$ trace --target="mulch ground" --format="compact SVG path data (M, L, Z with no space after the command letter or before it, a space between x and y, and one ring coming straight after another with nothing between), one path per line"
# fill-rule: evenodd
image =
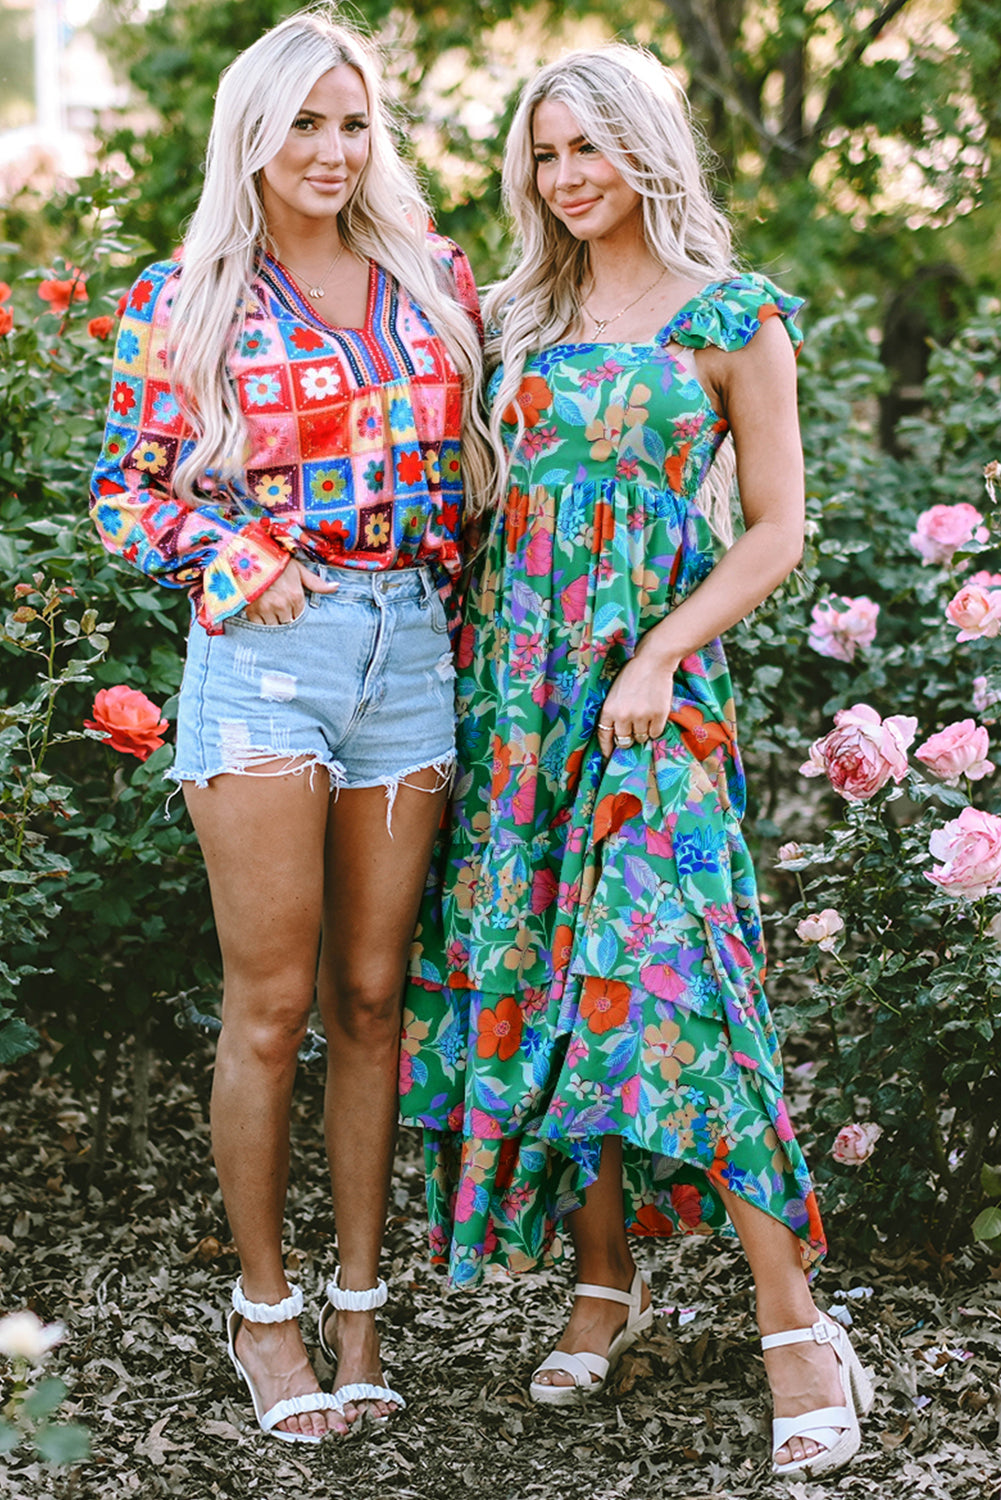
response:
M221 1327L236 1264L211 1166L206 1123L212 1050L199 1038L182 1063L161 1064L154 1079L149 1161L140 1169L115 1161L87 1195L90 1113L43 1052L0 1075L0 1311L29 1306L45 1321L64 1320L70 1334L45 1365L71 1388L63 1412L91 1430L92 1460L69 1469L40 1464L26 1443L0 1461L0 1495L14 1500L142 1497L392 1500L542 1500L737 1500L774 1496L811 1500L828 1495L1001 1500L1001 1270L975 1251L940 1266L915 1253L829 1260L818 1289L823 1300L849 1309L857 1348L880 1382L856 1466L826 1484L773 1481L766 1458L767 1391L756 1346L749 1278L740 1252L723 1241L640 1242L659 1313L654 1332L624 1358L608 1391L577 1410L534 1408L525 1392L533 1361L549 1349L566 1313L568 1270L492 1284L475 1294L444 1294L440 1277L427 1263L419 1141L408 1133L401 1141L384 1262L392 1293L382 1324L388 1370L410 1404L399 1418L312 1449L263 1439L249 1423L250 1406L225 1357ZM333 1223L324 1188L320 1068L302 1068L297 1088L295 1162L287 1225L288 1263L313 1301L332 1262ZM116 1096L112 1141L125 1141L125 1098Z

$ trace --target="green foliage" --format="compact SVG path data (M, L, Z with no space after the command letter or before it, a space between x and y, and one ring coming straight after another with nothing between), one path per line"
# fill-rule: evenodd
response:
M57 1377L43 1377L33 1384L28 1360L16 1357L12 1359L13 1371L13 1387L0 1416L0 1453L11 1452L23 1442L29 1442L40 1460L59 1465L75 1464L90 1457L90 1434L84 1425L73 1422L59 1422L54 1419L68 1392L65 1383Z
M122 195L99 178L65 200L70 236L55 263L42 267L17 259L12 273L14 330L0 341L0 590L8 606L0 646L4 664L0 714L0 1060L9 1060L37 1044L33 1021L43 1017L50 1039L61 1044L60 1061L80 1079L88 1077L106 1040L128 1033L161 1011L159 1000L199 981L214 989L214 950L203 867L192 836L177 812L166 818L162 773L170 752L161 751L142 764L107 747L85 725L97 689L118 684L139 688L169 708L179 686L186 601L130 577L103 552L86 513L90 474L100 447L110 375L110 341L94 317L111 316L145 245L124 238L117 215ZM54 279L77 282L87 297L52 311L39 297L39 286Z

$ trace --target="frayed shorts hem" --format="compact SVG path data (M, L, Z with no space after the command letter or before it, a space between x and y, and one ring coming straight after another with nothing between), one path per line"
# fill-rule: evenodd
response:
M253 758L246 758L239 764L225 765L208 772L187 772L174 766L164 773L165 780L174 784L167 804L185 782L192 782L199 788L206 787L220 775L246 775L266 778L309 773L311 786L316 770L325 770L329 778L329 791L336 798L342 790L358 790L384 787L387 801L386 829L392 837L391 818L397 795L401 785L413 790L432 794L451 789L456 765L456 753L453 749L442 755L405 768L395 774L383 775L369 779L351 778L343 764L335 759L325 760L318 756L276 755L274 751L261 749L257 754L259 765L282 761L286 762L268 770L258 769ZM435 771L437 779L434 785L429 787L416 786L408 779L428 770Z

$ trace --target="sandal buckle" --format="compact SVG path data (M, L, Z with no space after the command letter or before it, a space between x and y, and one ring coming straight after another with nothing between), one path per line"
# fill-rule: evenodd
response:
M811 1330L814 1341L820 1345L836 1343L839 1337L839 1327L826 1320L822 1319L813 1325Z

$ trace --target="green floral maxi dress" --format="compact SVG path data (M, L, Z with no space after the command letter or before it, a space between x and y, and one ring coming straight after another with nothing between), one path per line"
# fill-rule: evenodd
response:
M402 1118L424 1127L432 1253L456 1284L473 1285L491 1263L517 1272L553 1260L563 1251L560 1223L596 1176L603 1136L622 1137L626 1226L637 1234L705 1233L729 1224L716 1188L720 1183L782 1222L799 1235L808 1268L824 1254L823 1233L805 1162L783 1105L781 1063L763 989L764 956L754 875L740 826L745 797L729 675L719 640L685 659L676 675L670 720L663 738L602 757L594 729L609 685L642 636L698 585L715 563L710 530L693 500L727 431L696 378L690 350L712 344L728 352L746 346L766 317L779 315L798 350L797 301L758 276L744 275L703 288L649 344L561 344L531 358L518 397L526 423L507 498L474 583L458 650L459 764L450 828L432 871L412 952L402 1043Z

